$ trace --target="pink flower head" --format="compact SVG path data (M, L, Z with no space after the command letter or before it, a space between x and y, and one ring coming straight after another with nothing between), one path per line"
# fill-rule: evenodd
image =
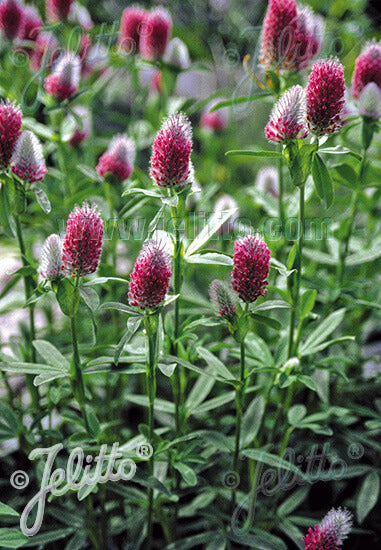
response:
M23 25L21 39L30 41L35 42L37 39L41 29L43 27L43 23L41 19L38 14L37 10L32 6L27 6L24 10L24 23Z
M352 527L352 515L348 510L339 508L336 511L333 507L323 519L320 525L315 525L314 529L309 528L307 535L303 539L305 546L305 550L340 550L344 540L348 537Z
M17 140L11 161L11 170L23 181L32 183L43 179L47 171L43 156L41 144L35 135L30 131L24 131Z
M156 308L161 305L165 298L169 284L169 281L172 274L168 255L161 245L152 240L148 240L144 245L136 261L131 277L128 296L130 305L144 310Z
M367 44L363 51L356 60L352 81L352 94L355 99L357 99L363 88L370 82L375 82L380 89L381 87L381 42L377 43L374 41Z
M16 143L21 133L22 119L22 113L18 105L11 103L8 99L0 102L0 168L7 168L11 159Z
M345 84L342 66L336 59L320 61L314 64L311 71L306 89L306 112L307 123L310 131L319 136L332 133L340 129L343 124L343 113L345 102Z
M228 321L232 322L237 314L237 310L235 301L235 297L229 288L222 282L218 280L214 280L211 284L209 288L209 292L210 298L216 309L221 316Z
M78 90L80 78L81 66L81 62L79 57L70 52L67 52L60 57L55 66L52 73L46 77L44 87L47 93L59 100L64 100L69 98Z
M265 128L265 134L268 139L275 142L286 143L290 140L295 139L304 139L308 132L305 122L305 94L304 90L301 86L297 85L292 87L283 94L274 107L271 113L269 121Z
M42 279L51 280L55 280L64 277L64 273L62 269L62 241L59 235L51 234L45 241L41 251L39 272Z
M95 272L98 266L102 250L103 228L103 223L95 206L91 208L85 201L81 209L77 206L68 218L62 253L62 260L63 268L66 273L70 273L72 277L81 276Z
M279 177L278 170L271 166L268 166L263 168L258 172L255 184L255 188L264 193L270 193L273 197L277 198L279 195Z
M322 40L322 21L320 17L314 15L312 11L308 8L299 9L295 0L269 0L269 6L264 20L262 36L261 54L260 61L268 68L279 68L288 71L299 71L305 69L310 61L317 53L320 48Z
M378 120L381 115L381 90L375 82L369 82L362 90L358 98L357 103L360 115L374 120Z
M121 21L119 39L119 47L123 50L129 53L137 53L139 50L140 38L143 26L143 21L148 15L144 9L139 7L128 7L123 11Z
M47 10L48 16L51 21L66 21L68 18L73 0L47 0Z
M72 146L77 146L87 139L91 132L91 118L92 120L91 111L87 107L81 106L75 106L72 110L75 116L71 114L67 117L69 123L71 123L73 127L73 132L68 142Z
M216 232L220 235L230 234L234 232L237 220L239 215L238 206L235 200L229 195L225 194L217 200L215 205L214 212L221 215L229 210L236 210L232 214L219 228Z
M261 51L261 56L260 61L268 68L280 66L286 68L294 62L295 49L292 47L295 36L297 32L297 6L295 0L269 0L267 12L263 24Z
M38 71L41 67L46 68L46 67L51 68L53 64L56 60L59 53L58 46L58 42L54 35L48 32L42 32L37 35L34 49L32 53L31 60L31 67L33 71Z
M190 122L185 115L181 113L177 113L165 119L160 129L155 138L152 149L150 174L156 184L162 187L170 187L181 188L189 183L192 171L192 166L190 160L190 156L192 148L192 131Z
M334 536L325 530L323 530L316 524L314 530L310 528L307 534L303 539L305 546L305 550L341 550L337 543Z
M20 4L19 0L3 0L0 4L0 29L7 38L11 40L19 36L22 30L24 14L23 6Z
M98 174L103 177L108 173L114 174L120 181L123 181L129 177L133 171L133 167L136 154L135 145L133 140L125 135L119 134L114 137L111 141L108 150L100 157L97 168Z
M140 52L145 59L151 60L163 56L166 50L170 37L172 29L172 20L168 11L161 7L159 7L154 9L145 16L142 26L140 37Z
M228 118L227 109L223 108L213 112L209 112L215 104L222 100L218 99L212 102L208 105L204 111L201 116L200 123L201 128L213 132L217 131L221 131L226 128L228 122Z
M315 15L309 7L305 7L302 9L297 8L298 31L295 46L295 61L293 70L300 71L307 68L311 59L317 55L321 47L324 30L324 24L322 18L319 16Z
M251 303L255 301L259 296L264 296L267 291L266 287L269 283L266 279L269 273L270 261L270 251L264 241L259 237L252 235L247 235L246 237L238 239L234 245L234 254L233 259L234 265L232 275L232 287L238 295L244 302Z

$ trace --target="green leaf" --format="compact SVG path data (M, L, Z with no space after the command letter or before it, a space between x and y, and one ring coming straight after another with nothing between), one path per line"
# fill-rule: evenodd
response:
M200 405L193 409L192 414L203 414L206 412L219 408L228 403L233 401L235 397L235 391L231 391L229 392L225 392L224 394L206 401Z
M193 469L191 468L187 465L183 463L178 462L174 462L174 468L178 471L179 471L184 481L185 481L187 485L192 486L198 485L197 484L197 476Z
M301 404L298 404L291 407L288 412L288 420L291 425L295 426L299 426L301 421L305 416L307 412L307 410L305 406Z
M75 529L72 527L68 528L64 528L39 534L34 536L30 538L28 536L28 543L21 546L24 548L34 547L38 546L40 547L49 543L52 542L63 539L67 537L73 533Z
M259 93L250 96L244 97L239 97L221 101L217 103L210 109L210 113L214 112L222 108L229 107L240 104L253 101L267 97L272 94L266 93Z
M264 324L277 331L280 331L282 327L281 323L277 320L270 317L265 316L254 313L251 313L251 317L258 322Z
M299 352L303 355L308 355L310 349L316 348L315 347L324 341L326 337L330 335L340 324L344 318L346 309L342 308L331 314L322 322L320 322L316 329L310 334L302 345Z
M73 317L77 313L79 305L80 294L78 288L74 287L72 283L69 279L64 278L58 281L57 295L57 300L63 313L69 317Z
M317 293L317 289L307 289L302 295L299 302L298 307L298 312L300 319L303 319L313 310Z
M185 258L188 263L197 264L218 265L233 266L233 261L231 257L218 252L213 253L197 254L193 254Z
M319 149L320 154L321 153L338 155L347 154L351 156L352 156L358 160L361 160L362 156L357 153L354 152L347 148L338 145L334 147L324 148Z
M253 313L259 311L265 311L275 309L290 309L291 305L286 302L281 300L270 300L258 305L250 308L250 311Z
M42 189L34 189L33 191L36 197L38 203L42 210L48 215L51 211L51 204L47 195Z
M242 420L241 443L241 448L245 447L251 443L257 435L258 432L261 425L265 407L264 397L260 395L255 397L248 407L244 415Z
M98 295L96 291L90 287L81 286L79 289L80 290L80 294L86 304L91 311L95 311L99 306L100 301Z
M237 212L237 208L232 208L221 213L217 212L213 213L209 220L200 233L190 244L185 253L185 258L188 262L191 256L196 252L207 242L211 239L211 238L224 223L233 215Z
M3 515L10 516L16 516L16 517L20 516L20 514L12 508L9 506L1 502L0 503L0 515L3 516Z
M5 548L19 548L31 539L25 535L18 529L4 528L0 528L0 547Z
M282 158L283 154L279 152L275 151L271 151L239 150L230 150L225 153L226 156L244 156L257 157L278 158Z
M208 374L204 374L200 375L191 390L186 401L185 406L190 412L197 411L198 406L204 401L209 394L213 387L215 383L215 379L209 375L212 369L208 368Z
M304 375L297 375L297 379L301 382L307 387L312 390L316 392L318 392L319 389L317 384L310 376Z
M62 368L58 369L50 365L35 363L27 363L15 361L11 361L7 362L4 361L0 363L0 370L7 372L13 372L19 374L57 374L62 375L63 371Z
M280 505L277 512L279 516L287 516L291 513L296 509L303 503L306 498L310 488L309 486L302 486L293 493Z
M129 306L119 302L107 302L103 304L102 304L99 309L114 309L120 311L124 313L128 313L133 314L135 317L137 313L136 309L133 308Z
M37 351L43 358L48 364L52 365L56 369L64 372L69 371L70 367L70 363L69 362L54 345L47 341L43 340L34 340L33 345Z
M308 477L296 466L292 463L285 460L275 455L269 453L262 450L256 449L247 449L242 452L243 455L255 460L255 461L263 463L273 467L281 469L290 471L297 475L304 480L308 482Z
M235 378L234 377L227 367L216 357L207 349L201 346L197 348L198 354L202 357L213 370L223 378L231 380Z
M312 161L312 175L315 186L318 194L320 198L325 200L327 208L332 204L333 200L333 185L332 180L327 167L325 163L319 155L315 154Z
M376 471L371 471L365 478L360 489L357 499L356 504L356 512L358 523L362 523L367 516L377 503L380 490L380 477Z

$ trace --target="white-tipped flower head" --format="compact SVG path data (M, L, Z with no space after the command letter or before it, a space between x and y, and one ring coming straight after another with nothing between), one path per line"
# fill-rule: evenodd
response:
M68 122L73 129L72 134L69 140L69 145L76 146L80 144L89 136L91 132L92 122L92 116L91 112L87 107L83 106L75 106L72 110L74 114L69 114L67 118Z
M301 86L297 85L292 87L284 94L281 97L274 107L271 113L269 122L265 128L265 135L269 140L281 143L286 143L290 140L298 138L302 139L306 137L308 132L305 121L305 91Z
M39 271L41 278L47 280L56 280L65 276L61 267L62 265L62 240L58 234L51 234L45 241L41 251Z
M185 69L189 68L190 64L190 59L188 49L186 45L183 41L178 38L175 38L170 41L168 45L165 53L162 59L169 64L174 66L180 69Z
M24 181L30 183L42 180L47 171L43 156L42 148L40 143L36 136L30 131L24 131L19 137L15 147L11 161L11 167L13 172Z
M278 197L279 193L279 179L278 170L271 166L268 166L263 168L258 172L255 184L256 189L264 193L271 193L274 197Z
M216 201L215 205L214 212L221 215L226 212L230 210L235 210L229 218L220 227L217 232L221 235L230 234L234 232L239 213L237 204L235 200L231 196L226 194L222 196Z
M126 135L118 134L112 138L108 149L100 158L97 167L98 174L104 177L107 173L111 173L121 181L123 181L129 177L132 173L136 154L135 144L133 140Z
M380 118L381 112L381 91L375 82L370 82L361 91L357 102L360 115L376 120Z
M47 93L58 99L62 100L70 98L78 89L80 80L81 70L81 59L72 52L65 52L58 60L55 65L52 73L45 80L44 86Z
M352 514L347 509L339 507L338 509L332 508L326 515L323 519L320 525L321 530L329 532L334 538L340 546L346 538L347 539L350 532L352 528Z

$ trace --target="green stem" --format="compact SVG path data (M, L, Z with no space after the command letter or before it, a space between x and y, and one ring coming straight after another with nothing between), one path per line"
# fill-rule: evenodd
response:
M299 206L298 229L298 242L295 260L296 277L295 284L295 290L293 300L293 305L291 313L290 324L288 348L288 358L292 357L296 352L294 341L294 334L297 311L299 300L300 287L302 263L302 256L304 236L304 185L299 187Z
M156 393L156 375L155 375L157 360L157 351L156 347L157 337L157 324L156 328L152 329L151 320L149 316L146 316L145 321L145 328L148 339L148 351L146 365L146 370L147 390L149 401L148 419L149 429L149 441L152 448L152 452L149 463L149 471L151 477L154 473L154 455L153 451L154 445L154 405ZM147 549L150 550L152 548L153 526L153 502L154 492L151 486L148 490L147 540Z
M279 220L281 224L282 231L284 231L284 207L283 203L284 197L284 186L282 166L283 166L283 157L278 158L278 179L279 183L278 196L278 210ZM282 146L280 143L279 150L282 153Z
M72 383L73 393L77 401L80 408L87 432L90 433L89 425L86 408L85 395L85 390L82 373L81 363L78 346L77 334L76 319L76 315L71 317L71 331L73 351L73 362L74 370L71 381ZM78 277L77 279L77 285L78 283Z
M29 314L29 340L28 344L29 360L34 363L36 362L36 351L33 345L33 341L35 340L34 304L29 304L28 308ZM22 232L21 222L18 215L14 215L16 227L16 231L23 267L28 267L29 263L26 256L26 250ZM40 411L39 402L39 393L37 388L33 383L34 375L26 374L26 381L32 399L33 406L36 411ZM26 302L30 299L33 293L34 283L33 278L29 275L23 275Z
M245 343L244 341L240 343L240 384L236 391L235 401L236 407L236 420L235 443L235 448L233 462L233 470L236 475L236 481L238 481L240 468L239 467L240 440L241 434L242 413L245 376ZM235 483L232 490L231 503L231 513L233 514L236 502L236 487L237 483Z
M349 250L350 240L352 236L354 227L355 220L357 213L358 205L362 188L362 184L366 160L367 148L364 148L358 176L357 187L352 199L352 204L348 227L346 236L343 241L341 247L338 267L337 274L337 280L338 278L340 289L342 285L345 273L346 261Z

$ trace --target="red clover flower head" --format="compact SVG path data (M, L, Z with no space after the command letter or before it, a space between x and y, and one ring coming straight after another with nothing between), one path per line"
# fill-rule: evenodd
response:
M68 114L68 119L73 125L73 132L68 142L72 146L77 146L84 142L91 133L92 119L91 111L87 107L83 106L76 106L72 109L76 117Z
M235 297L230 289L222 282L218 280L214 280L211 284L209 288L209 292L210 298L213 304L219 315L228 321L233 322L237 312Z
M155 183L161 187L171 188L169 187L181 188L188 184L192 175L192 168L190 160L190 156L192 148L192 131L190 122L185 115L181 113L177 113L165 119L160 129L155 138L152 149L150 174Z
M43 23L36 9L32 6L26 6L24 10L24 23L22 28L22 32L21 36L22 40L26 40L35 42L39 35L40 31L43 26Z
M119 39L119 47L123 50L129 53L136 53L139 51L140 37L142 32L144 19L148 16L147 12L143 9L137 6L135 7L128 7L123 11L121 21Z
M11 103L8 99L0 102L0 168L7 168L11 159L16 143L21 133L22 119L22 113L19 107L15 102Z
M345 85L342 65L335 59L320 61L314 64L311 71L306 89L306 113L307 123L310 131L319 136L326 134L330 134L338 130L342 127L345 101Z
M280 69L291 72L304 70L319 50L322 42L323 28L323 21L308 8L300 9L294 0L269 0L268 8L263 25L260 62L268 69Z
M352 515L348 510L340 508L336 509L332 508L323 519L320 525L315 525L314 529L309 528L307 535L303 539L305 546L305 550L340 550L344 541L348 536L352 527Z
M62 253L62 268L73 277L77 276L81 276L95 272L98 266L102 250L103 230L103 223L97 210L96 207L91 207L85 202L80 209L77 205L68 218Z
M79 57L70 52L66 52L57 61L52 73L46 77L44 87L47 93L59 100L64 100L69 98L78 90L81 70L81 62Z
M154 309L161 305L165 298L172 274L170 266L169 257L163 246L153 240L149 240L144 245L135 263L131 278L128 296L130 305L142 309L140 310Z
M65 21L68 17L72 6L73 0L47 0L47 11L50 21Z
M357 103L358 108L360 115L374 120L378 120L381 115L381 90L375 82L369 82L362 90L358 98Z
M235 291L242 300L247 303L252 303L260 296L264 296L267 291L266 287L268 284L267 278L269 273L270 263L270 251L265 243L260 237L252 235L248 235L237 240L234 245L234 252L233 261L234 265L232 275L232 286Z
M151 60L163 56L166 50L170 37L173 23L170 15L168 11L162 7L157 7L145 16L141 29L140 40L140 52L145 59Z
M42 180L47 172L46 166L44 160L41 144L33 132L29 131L24 131L21 134L16 143L11 162L11 170L23 181L31 183Z
M98 173L103 177L108 173L112 173L121 181L123 181L129 177L133 171L133 167L136 154L135 145L133 140L125 135L119 134L114 137L111 141L108 150L100 157L97 168Z
M23 25L24 13L24 9L21 3L17 0L3 0L0 4L0 30L7 38L11 40L17 37L21 34Z
M280 143L286 143L290 140L298 138L303 140L308 132L305 122L305 94L304 90L301 86L297 85L292 87L282 95L272 110L269 121L265 128L265 135L269 140Z
M358 98L361 92L366 85L371 82L375 82L380 89L381 87L381 42L372 41L366 45L363 51L356 59L354 71L352 79L352 94L354 99Z
M37 37L34 48L31 55L31 67L33 71L37 71L41 68L51 68L54 62L56 61L58 52L58 41L52 33L46 32L40 32Z
M64 277L64 273L62 269L62 241L59 235L55 234L51 234L45 241L41 251L40 260L39 272L42 279L51 280L55 280Z

